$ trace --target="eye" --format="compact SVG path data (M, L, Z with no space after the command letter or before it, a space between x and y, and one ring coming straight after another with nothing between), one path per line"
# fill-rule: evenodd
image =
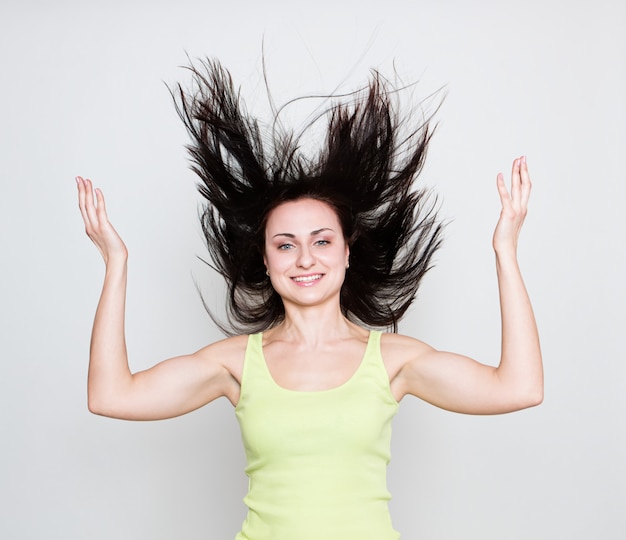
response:
M324 246L330 244L330 241L324 239L320 239L315 242L315 245Z
M277 249L280 250L288 250L293 248L293 245L288 243L284 243L277 246Z

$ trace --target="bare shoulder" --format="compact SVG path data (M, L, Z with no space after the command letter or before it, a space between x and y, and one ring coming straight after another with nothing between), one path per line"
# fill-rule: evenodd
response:
M381 338L381 354L389 377L391 390L394 397L398 402L406 395L407 391L404 375L413 363L434 349L422 341L408 336L392 333L384 333Z
M221 365L239 382L241 377L248 339L248 335L240 335L229 337L210 344L193 354L204 361Z
M214 355L227 356L240 353L245 351L248 341L248 335L238 335L236 336L228 337L210 344L199 350L198 353L214 356Z
M399 363L404 364L424 354L433 350L433 348L424 342L409 336L393 333L384 333L381 338L381 352L385 362Z

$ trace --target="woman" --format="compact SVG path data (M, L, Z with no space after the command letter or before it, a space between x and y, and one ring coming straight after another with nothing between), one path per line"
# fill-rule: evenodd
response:
M407 136L398 134L405 127L395 108L394 93L376 73L365 93L355 94L352 104L331 107L326 147L315 160L301 155L300 139L274 125L269 146L256 121L248 116L227 72L215 62L192 68L195 86L190 94L179 87L178 110L192 137L191 154L207 202L202 222L214 266L226 279L229 292L229 323L220 326L234 335L191 354L166 360L145 371L131 374L127 360L124 330L127 249L107 218L104 196L89 180L77 178L80 209L88 234L105 258L106 274L92 333L88 387L89 409L94 413L123 419L150 420L180 416L224 395L232 403L241 426L251 486L245 500L250 512L237 539L398 539L389 519L385 473L389 455L390 423L400 401L409 393L446 410L472 414L504 413L540 404L543 393L542 361L536 325L515 254L531 188L525 157L513 161L510 192L501 173L496 182L503 208L493 237L502 315L502 349L499 367L486 366L464 356L437 350L414 338L371 330L366 327L395 327L410 304L440 242L441 228L425 191L414 188L431 134L426 122Z

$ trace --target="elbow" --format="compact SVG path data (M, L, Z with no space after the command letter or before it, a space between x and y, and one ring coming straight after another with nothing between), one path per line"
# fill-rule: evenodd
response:
M535 407L543 403L544 397L544 379L542 371L528 374L520 374L512 379L508 379L506 387L506 399L510 412Z
M543 370L538 375L535 380L535 384L533 384L531 389L529 392L529 400L530 402L529 407L537 406L543 403L544 397L544 381Z
M527 390L524 395L520 397L519 408L520 409L535 407L543 403L544 393L543 384L542 384Z
M528 403L527 407L534 407L542 404L543 402L544 396L543 389L540 389L529 397Z
M135 419L134 415L130 414L130 408L127 401L117 393L112 393L100 390L96 391L88 391L87 402L87 406L90 413L100 416L119 419Z
M89 380L87 387L87 406L90 413L100 416L115 418L120 418L119 414L123 409L125 395L120 391L119 384L101 384L94 380Z
M97 415L102 415L102 406L101 399L98 394L98 388L96 384L89 378L87 386L87 407L90 413Z
M101 416L107 416L104 412L104 408L100 402L96 398L91 395L88 395L87 406L90 413Z
M541 404L544 398L543 383L534 383L526 385L518 385L508 390L506 394L503 412L513 412L535 407Z
M541 383L537 388L533 396L534 398L534 402L532 406L535 407L542 404L543 402L543 377Z
M100 392L88 391L87 407L90 413L100 416L111 417L116 417L114 403L111 398L111 396L104 395Z

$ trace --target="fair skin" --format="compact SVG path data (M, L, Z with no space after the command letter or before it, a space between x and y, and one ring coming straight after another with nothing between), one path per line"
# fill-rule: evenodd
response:
M336 215L328 205L312 199L304 199L279 205L269 216L265 233L266 244L264 260L273 286L282 297L285 308L285 321L263 333L263 350L271 375L280 386L299 391L317 391L339 386L350 378L360 363L368 339L368 331L347 320L340 311L339 295L349 257L349 251ZM540 346L534 317L517 262L517 243L526 212L531 187L525 157L514 160L509 191L501 173L496 179L502 210L493 238L502 316L500 361L497 367L486 365L464 356L437 350L414 338L395 334L384 334L381 343L382 357L389 376L391 392L398 402L408 393L447 410L472 414L496 414L517 410L538 404L543 400L543 376ZM134 373L129 369L124 330L127 248L108 220L103 194L88 181L79 177L77 181L80 208L87 233L102 254L106 267L104 284L94 323L90 351L88 386L89 409L94 413L123 419L150 420L180 416L223 396L234 405L238 403L247 336L238 336L213 343L194 353L165 360L146 370Z

